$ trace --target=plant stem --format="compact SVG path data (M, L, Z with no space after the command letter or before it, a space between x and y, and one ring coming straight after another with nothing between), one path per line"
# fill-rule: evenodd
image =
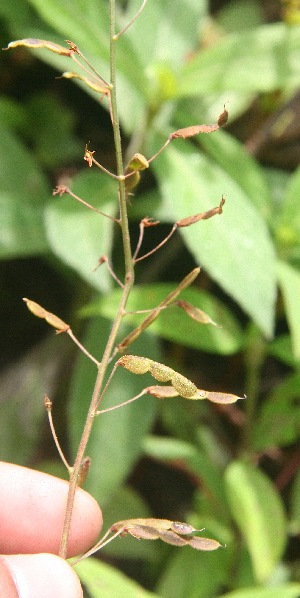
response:
M112 122L115 145L117 168L117 172L120 177L119 186L120 224L122 232L125 267L125 277L124 286L121 299L111 331L108 340L98 372L90 405L75 461L70 477L68 496L59 554L62 558L66 559L74 500L82 461L84 457L86 448L94 421L96 412L99 405L99 399L109 361L122 320L129 295L134 282L134 270L131 250L128 221L122 152L120 129L117 105L116 82L116 48L115 27L115 0L110 0L109 6L110 14L110 75L111 97L111 108Z

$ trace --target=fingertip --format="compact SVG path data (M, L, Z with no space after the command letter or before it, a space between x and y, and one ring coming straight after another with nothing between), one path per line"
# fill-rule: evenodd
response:
M2 557L0 563L0 584L1 594L7 598L42 598L54 598L83 598L83 592L78 577L70 565L65 561L55 555L43 553L44 554L26 555L15 555Z

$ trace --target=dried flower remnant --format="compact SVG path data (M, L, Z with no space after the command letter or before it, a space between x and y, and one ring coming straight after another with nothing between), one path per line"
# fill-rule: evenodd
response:
M89 144L86 144L84 152L84 160L88 162L89 167L92 167L93 161L93 156L95 152L95 150L93 151L89 150L88 145Z

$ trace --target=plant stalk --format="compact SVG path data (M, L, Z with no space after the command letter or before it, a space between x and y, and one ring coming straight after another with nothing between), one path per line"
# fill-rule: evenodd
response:
M74 465L71 471L65 516L59 554L63 558L67 558L68 540L70 531L73 507L81 466L94 421L105 376L110 358L123 317L129 295L134 282L134 269L131 250L128 221L123 160L117 101L116 78L116 40L115 31L116 27L115 0L110 0L109 6L110 16L110 72L111 106L112 123L116 154L117 172L120 177L119 184L120 225L122 232L125 267L125 275L124 286L119 306L116 315L101 362L98 368L98 372L90 405L75 461Z

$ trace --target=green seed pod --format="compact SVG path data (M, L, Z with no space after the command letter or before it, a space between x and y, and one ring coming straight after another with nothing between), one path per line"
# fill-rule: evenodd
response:
M197 393L197 388L194 383L193 384L190 380L178 373L174 372L173 376L171 380L173 387L176 389L180 396L184 398L189 398L193 396Z
M131 355L125 355L119 359L117 363L121 365L131 372L135 374L143 374L149 371L150 365L152 362L150 359L143 357Z
M157 380L161 382L166 382L172 379L172 375L173 376L175 372L170 368L169 367L154 361L153 361L150 366L149 370L152 376Z

